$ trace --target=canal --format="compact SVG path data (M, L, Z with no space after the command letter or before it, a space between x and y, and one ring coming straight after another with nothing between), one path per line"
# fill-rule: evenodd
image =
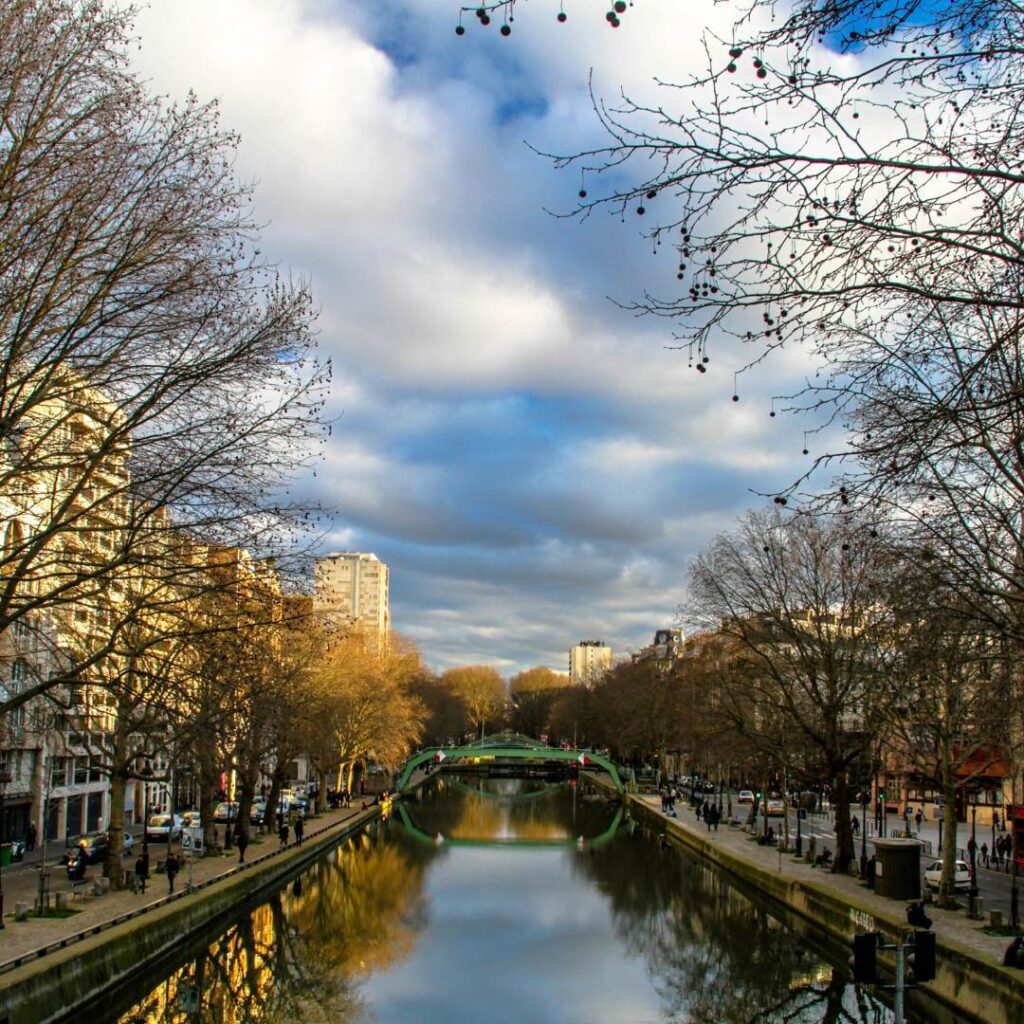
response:
M104 1000L88 1019L123 1024L307 1024L333 1022L396 1024L460 1024L470 1021L516 1024L616 1024L772 1022L879 1024L893 1020L890 1012L831 963L842 951L812 948L757 903L630 821L616 804L564 782L443 776L431 790L334 850L264 904L241 911L236 921L183 947L173 961Z

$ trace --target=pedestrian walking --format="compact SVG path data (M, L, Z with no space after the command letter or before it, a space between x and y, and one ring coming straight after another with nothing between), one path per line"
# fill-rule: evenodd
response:
M245 863L245 852L249 843L247 831L239 828L236 832L236 844L239 851L239 864Z
M168 881L168 890L169 894L173 894L174 890L174 882L176 877L179 872L179 863L177 858L173 851L168 854L165 864L165 870Z
M977 852L977 843L972 835L968 840L966 847L969 859L974 860Z
M851 827L854 838L858 837L860 829L860 824L859 820L857 816L853 816L851 822Z
M34 822L30 822L27 832L26 841L26 852L33 852L35 848L38 834L37 827Z
M280 844L280 848L287 846L289 839L289 825L286 820L282 820L278 832Z
M918 808L914 816L917 829L920 831L923 819L923 808Z
M148 876L148 864L145 855L140 855L135 862L134 873L134 891L138 893L145 893L145 883Z
M989 867L989 848L987 843L983 842L980 848L982 860L985 867Z
M295 838L297 845L301 845L304 835L304 823L303 819L300 815L296 820L294 828L295 834Z
M696 817L699 822L702 817L703 809L702 805L699 803L697 803L694 808Z
M997 831L1000 830L1000 816L998 811L993 811L992 820L993 825L993 829Z

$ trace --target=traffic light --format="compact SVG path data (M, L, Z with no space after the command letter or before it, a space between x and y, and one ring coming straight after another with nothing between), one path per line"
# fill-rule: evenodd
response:
M912 982L919 983L933 980L936 976L936 937L933 932L917 930L915 934L913 951L908 958L908 966L912 974Z
M865 984L876 984L878 980L877 967L877 952L879 933L875 932L855 934L853 938L853 956L850 961L855 982Z

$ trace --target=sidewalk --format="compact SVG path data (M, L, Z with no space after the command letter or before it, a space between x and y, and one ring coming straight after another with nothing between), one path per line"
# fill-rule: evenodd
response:
M62 918L31 918L24 922L14 922L14 907L19 900L34 905L38 884L38 865L3 872L5 927L0 933L0 965L47 945L111 921L120 916L159 902L168 895L167 877L152 870L145 894L136 894L128 890L112 891L100 896L89 895L92 879L102 876L101 865L90 866L82 893L71 896L69 883L63 865L51 868L50 897L52 906L56 892L68 893L69 907L77 912ZM194 862L193 879L196 884L230 873L238 866L238 850L233 849L224 854L211 854ZM313 834L362 813L360 800L349 809L329 810L308 821L306 836L311 839ZM279 848L277 835L263 835L252 839L246 853L247 863ZM189 863L178 855L183 867L174 884L176 893L184 890L189 882ZM149 843L152 868L166 857L166 845ZM126 869L134 865L134 858L125 858ZM296 846L293 839L288 848Z
M659 796L642 795L636 797L666 821L671 821L690 833L725 849L734 855L787 878L816 883L871 909L881 915L903 917L908 901L881 897L854 876L832 873L828 868L816 868L790 853L781 853L774 847L761 846L741 828L722 824L717 831L708 831L705 825L697 820L692 810L681 801L677 805L677 817L673 818L661 813ZM934 929L943 941L999 965L1009 938L987 935L981 929L984 922L968 920L964 911L945 911L929 905L927 912L934 922Z

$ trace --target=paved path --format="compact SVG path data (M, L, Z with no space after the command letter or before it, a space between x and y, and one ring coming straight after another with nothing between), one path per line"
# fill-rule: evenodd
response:
M755 840L741 828L722 824L717 831L709 832L704 824L698 821L690 807L679 800L675 821L688 831L748 861L787 877L816 882L829 888L885 915L902 917L909 902L878 896L856 877L831 873L829 869L814 867L788 853L779 853L776 848L759 846ZM929 905L927 912L934 922L934 929L942 939L993 962L1000 963L1009 938L987 935L981 930L984 922L968 920L965 911L944 911ZM659 796L644 795L639 798L661 816Z
M64 918L29 919L25 922L14 922L13 915L16 901L24 901L34 905L38 884L38 863L5 870L3 876L5 927L0 933L0 964L84 930L100 925L148 904L157 902L169 894L166 875L152 873L144 895L125 890L97 896L88 895L89 882L102 874L99 864L88 868L86 885L81 896L76 895L69 905L79 912ZM197 883L231 872L238 864L238 851L233 849L224 855L213 854L195 861L193 879ZM306 837L324 828L344 821L360 813L363 801L358 798L350 809L329 811L307 821ZM256 836L247 849L247 861L279 848L278 836ZM51 873L51 896L58 892L70 893L70 887L63 866L58 864ZM166 857L166 846L150 842L151 866ZM175 883L176 892L188 886L189 868L180 855L182 870ZM132 867L135 857L125 858L126 867Z

